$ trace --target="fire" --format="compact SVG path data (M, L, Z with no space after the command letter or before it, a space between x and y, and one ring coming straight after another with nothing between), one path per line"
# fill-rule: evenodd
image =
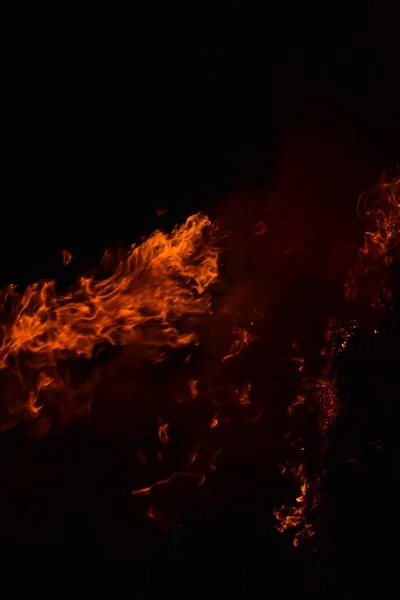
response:
M8 408L8 413L24 412L36 417L40 409L42 394L68 387L65 375L61 375L58 367L59 361L81 357L90 359L100 344L123 345L137 342L149 349L157 360L162 358L161 350L167 346L180 347L195 341L194 316L209 311L210 297L206 290L218 278L218 250L212 241L213 229L208 218L199 213L188 218L182 226L174 229L170 235L158 230L138 246L133 245L123 260L117 260L105 278L81 277L76 286L63 294L57 294L55 281L42 281L31 285L20 295L13 284L0 293L0 370L17 373L21 383L22 397L13 398ZM113 259L112 253L107 252L102 263L108 265ZM65 264L71 259L69 253L64 255Z
M359 250L360 259L357 265L350 270L348 279L345 286L346 298L353 300L367 299L372 308L383 308L391 299L392 294L390 278L390 266L393 260L394 253L400 242L400 167L398 166L391 171L385 171L375 186L361 195L358 204L358 215L370 219L373 229L365 233L364 245Z
M190 396L192 399L196 399L198 397L199 391L199 381L197 380L189 380L188 384L189 386Z
M21 420L38 418L47 403L60 398L65 405L69 403L69 414L77 410L76 396L84 389L90 392L90 384L76 388L70 383L69 366L77 358L91 359L106 346L140 345L154 361L163 360L167 348L176 348L199 343L198 328L201 315L211 313L210 287L218 278L219 251L214 238L215 229L206 216L195 214L169 234L157 231L137 246L133 245L122 260L109 250L103 257L101 275L80 278L76 285L65 293L57 292L55 281L43 281L32 284L20 294L13 284L0 293L0 358L1 384L6 381L5 392L1 395L7 414L0 430L14 425ZM132 491L133 496L152 496L147 516L164 523L165 528L181 524L164 509L163 492L175 497L176 487L184 485L198 489L215 469L222 447L220 442L225 428L231 430L238 420L247 423L261 422L265 409L257 406L258 387L233 368L244 359L250 363L253 356L244 352L256 336L246 327L236 326L225 306L215 318L229 324L228 344L212 355L220 371L210 375L204 370L198 379L188 379L200 375L189 368L184 380L188 409L201 409L205 422L189 436L191 452L184 463L165 460L176 452L177 431L173 411L158 421L158 452L137 451L136 456L142 471L150 470L152 461L157 463L158 473L154 483L151 474ZM366 301L375 308L391 299L390 265L400 240L400 179L385 175L374 192L361 197L359 204L367 217L374 219L375 230L366 233L364 246L359 250L359 261L351 270L345 288L347 298ZM336 357L345 350L358 325L356 321L330 317L325 330L322 367L310 375L308 357L299 356L297 343L293 343L291 360L300 384L286 413L295 418L317 411L321 464L324 459L328 436L340 412L335 366ZM319 478L308 474L303 452L307 447L306 434L294 437L289 433L283 439L290 439L291 451L298 452L292 464L285 467L282 472L289 473L297 492L292 504L287 503L273 513L278 522L277 529L282 532L295 527L294 545L314 534L310 521L310 513L318 501ZM269 228L260 220L254 228L254 235L265 235ZM64 266L71 262L71 254L65 249L62 253ZM176 404L187 404L180 393L176 397ZM186 357L185 366L197 352L193 352ZM207 400L213 410L204 410ZM371 207L371 197L377 199Z
M248 346L251 341L254 341L254 337L247 329L240 327L235 327L233 332L236 337L230 348L230 353L223 358L221 362L225 362L238 355L242 352L244 348Z
M311 525L308 521L305 513L307 506L308 482L305 472L305 463L301 462L298 466L282 467L282 473L289 472L295 480L300 483L300 494L296 499L296 504L290 508L284 505L280 508L274 510L274 515L279 523L276 527L281 533L290 528L297 527L301 527L296 534L293 541L293 545L297 546L302 538L310 537L315 534L311 529Z
M376 312L389 305L392 299L392 283L390 266L400 242L400 172L398 166L392 171L384 172L376 186L361 195L357 208L359 216L365 216L372 221L373 229L365 233L364 244L359 250L359 259L356 265L351 268L344 287L346 299L371 308ZM300 404L307 404L317 411L320 431L322 435L321 457L324 456L329 441L328 434L335 424L341 408L338 396L338 385L335 369L335 362L338 355L344 351L360 324L357 319L343 320L339 318L329 317L324 334L324 346L320 353L324 358L324 363L319 375L305 377L302 382L302 393L296 396L288 408L288 414L293 416L293 409ZM295 536L293 542L296 547L302 537L308 537L313 534L311 526L306 517L306 511L315 508L318 504L318 492L310 501L308 491L310 483L305 474L305 463L301 461L300 466L293 465L286 468L300 485L301 493L293 507L284 506L275 510L274 514L279 523L276 528L282 532L292 527L302 527ZM298 370L303 371L304 359L295 355L291 361L300 365ZM372 329L374 334L378 334L375 318L372 318ZM317 476L312 483L318 490L321 482ZM292 347L297 351L297 346L295 342ZM296 447L296 441L291 443Z
M250 400L251 384L247 382L243 385L243 388L239 391L238 392L238 404L243 406L246 405L250 404Z
M72 256L70 252L68 250L64 249L63 251L62 249L63 265L66 266L70 263L71 259L72 261Z
M381 309L391 300L392 292L390 266L393 260L393 252L400 242L400 173L398 167L393 170L384 172L375 186L361 195L357 207L358 215L371 218L374 230L365 233L364 244L359 250L359 259L356 265L350 269L348 278L345 284L345 299L364 303L375 309ZM325 345L321 353L325 358L325 364L319 377L304 379L304 388L311 389L319 410L321 431L325 434L335 423L339 410L336 381L333 370L333 364L337 356L346 349L348 343L359 325L355 319L345 322L330 316L325 332Z
M169 440L168 429L168 425L167 423L163 423L161 419L160 422L158 433L160 441L164 444L168 444Z
M156 520L162 522L164 531L166 533L170 527L179 527L182 525L173 520L169 514L162 510L156 505L152 504L146 513L148 517Z
M212 419L210 424L210 428L214 428L218 426L219 422L218 418L218 414L215 414Z
M295 399L290 405L287 411L289 416L293 414L293 408L302 404L304 404L305 400L306 400L305 396L301 395L297 395Z
M336 319L329 317L324 336L325 343L320 355L325 358L325 363L319 375L315 377L308 377L304 379L302 384L304 389L311 392L311 398L318 411L320 430L325 435L334 424L340 411L340 407L337 392L337 384L333 366L336 358L346 347L348 342L354 334L356 329L356 321L351 321L350 323L342 324Z
M173 472L165 478L161 479L150 485L133 491L130 493L134 496L148 496L156 489L171 485L175 482L182 482L182 480L189 479L193 481L196 487L199 487L203 485L205 481L205 476L202 470L203 465L197 465L195 464L199 456L198 446L196 446L190 455L187 465L181 471ZM214 454L213 459L208 467L209 470L215 470L214 460L220 452L219 450L218 452Z

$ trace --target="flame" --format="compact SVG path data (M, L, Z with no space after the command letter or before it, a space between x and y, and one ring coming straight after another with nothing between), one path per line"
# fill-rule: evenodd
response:
M282 468L282 473L289 472L300 484L300 494L296 499L296 504L288 508L284 505L280 508L274 510L274 515L278 522L276 528L282 533L290 528L297 527L301 527L294 537L293 545L298 546L301 539L314 535L305 513L307 505L308 483L305 471L305 463L301 462L298 466L288 466Z
M160 441L164 444L168 444L169 440L168 429L168 424L161 421L160 420L159 430L158 428L158 433Z
M364 244L359 251L359 262L349 271L349 275L345 285L345 293L347 298L353 300L366 299L372 308L383 308L392 298L390 266L393 260L394 252L400 243L400 165L391 170L385 171L375 186L361 195L357 207L359 216L363 216L372 222L373 229L365 233Z
M172 517L166 512L162 510L156 505L152 504L146 513L148 517L160 522L163 526L164 533L166 533L170 527L181 527L181 524L172 519Z
M289 416L293 414L293 408L296 406L304 404L306 399L304 395L297 395L296 397L289 406L287 410Z
M42 407L38 402L37 394L34 390L29 391L28 400L22 403L19 407L15 408L16 407L10 407L10 414L12 415L20 413L23 413L27 419L35 418L39 413Z
M59 362L78 358L91 359L103 344L118 346L136 343L147 348L154 360L160 360L166 347L176 348L197 342L196 316L209 312L211 303L209 288L218 278L218 250L212 237L213 228L207 217L197 213L169 235L158 230L139 246L132 246L125 258L118 260L109 250L103 257L103 277L82 277L67 293L59 294L54 281L41 281L30 286L20 295L13 285L0 292L0 372L11 374L17 384L10 394L2 395L12 425L22 419L36 419L49 398L64 389L72 402L76 394ZM363 297L363 280L372 281L372 290L379 272L379 292L365 295L374 308L382 300L391 300L388 273L400 236L399 178L384 177L371 195L364 194L359 201L359 212L363 209L366 216L374 219L375 229L366 233L365 242L359 253L360 261L350 272L346 287L346 296L352 299ZM201 390L198 380L188 380L190 397L195 400L204 394L215 395L216 414L209 413L203 439L193 449L185 466L171 473L169 469L154 483L133 491L132 496L149 496L186 481L195 488L204 484L207 472L216 470L216 460L223 449L205 448L204 439L215 438L231 419L231 405L246 413L254 407L250 397L252 385L247 382L208 388L202 378ZM317 409L322 436L321 456L323 456L329 430L334 426L340 409L333 361L346 347L356 328L354 323L330 318L325 331L325 344L321 353L326 360L318 376L302 379L302 390L287 408L291 416L295 407L302 404ZM274 510L280 532L297 527L293 542L296 547L302 539L313 535L308 513L317 501L311 492L316 481L307 476L305 461L297 461L295 465L285 467L283 472L289 472L299 491L294 503ZM239 356L255 337L244 327L234 327L235 337L226 356L222 358L223 364ZM170 426L159 418L158 437L164 448L156 457L164 463L164 456L174 445L174 424L168 415ZM166 528L178 524L161 505L152 502L147 515L162 522ZM298 372L303 372L308 363L297 354L291 358ZM263 407L243 420L250 423L259 421L263 415ZM254 227L254 235L263 235L269 230L262 221ZM150 464L144 451L137 451L137 458L142 467ZM71 262L71 254L67 250L62 251L64 266ZM307 442L301 439L289 442L293 448L301 440L301 452ZM379 207L369 205L372 196L379 197ZM218 363L227 349L218 356ZM189 353L185 362L192 360Z
M99 344L124 345L137 342L154 351L154 357L160 358L160 349L166 346L179 347L195 341L196 337L192 323L194 315L207 312L210 306L210 297L206 290L218 277L218 250L212 240L213 229L208 218L200 213L188 218L182 226L174 229L170 235L158 230L139 246L133 245L124 259L118 261L111 274L105 278L81 277L76 286L64 294L57 294L55 281L43 281L30 285L22 294L18 294L14 285L8 286L0 295L0 370L11 370L20 372L28 399L21 398L8 410L14 412L24 406L34 417L38 411L38 397L46 386L47 391L68 386L65 378L60 375L57 367L59 361L78 357L91 358ZM112 256L109 251L105 256L107 264Z
M219 423L218 414L215 414L212 419L210 423L210 428L214 428L218 426Z
M247 381L239 392L238 390L238 404L242 406L250 404L250 400L251 384Z
M66 266L70 263L71 259L72 261L72 256L70 252L69 251L64 249L63 251L62 249L63 265Z
M240 354L244 348L248 346L250 342L255 340L255 338L249 331L244 328L239 327L235 327L233 332L237 337L232 344L230 348L230 353L224 357L223 356L222 362L225 362L234 357Z
M205 481L205 474L200 470L201 464L197 470L192 468L200 454L199 453L197 445L190 455L189 460L186 466L183 470L174 472L169 475L165 478L161 479L150 485L130 492L134 496L149 496L151 492L158 488L171 485L175 481L180 481L183 479L192 479L195 483L196 487L199 487L203 485ZM219 453L214 455L213 459L209 468L211 470L215 470L214 460Z
M347 346L348 342L354 334L357 326L355 320L344 324L338 320L330 317L326 326L324 336L325 343L320 355L325 357L325 363L319 375L315 377L308 377L303 380L303 388L311 392L313 403L317 407L319 418L320 430L324 435L335 424L340 408L337 391L337 384L334 372L333 365L336 358Z
M350 269L345 285L345 296L347 300L362 302L373 309L380 309L390 303L392 296L391 273L390 266L400 242L400 166L390 171L384 172L376 185L362 194L359 199L357 209L359 216L365 216L372 221L373 228L365 233L364 244L359 250L357 264ZM335 424L340 411L340 405L338 395L338 384L335 372L334 363L338 355L345 350L349 341L357 330L358 324L356 320L343 321L339 318L329 317L324 334L324 345L320 353L325 359L324 364L318 376L304 378L302 382L302 390L305 394L297 395L288 408L288 414L293 415L294 406L307 403L317 411L320 430L322 434L321 456L323 457L329 442L328 433ZM308 537L313 534L311 526L305 515L305 511L318 506L319 494L315 495L308 507L310 481L305 477L305 463L301 461L300 465L286 467L300 484L301 495L296 499L296 506L275 509L274 514L279 522L278 529L282 532L292 527L302 527L294 537L293 544L297 547L302 537ZM303 371L305 360L297 355L290 359L299 366L298 370ZM315 478L314 483L318 490L320 486L320 478ZM299 350L295 341L292 345L294 351ZM294 441L290 444L295 447L298 443ZM373 332L377 334L378 330L374 328Z
M195 399L198 397L199 393L199 381L197 380L189 380L188 384L189 386L190 397L193 399Z

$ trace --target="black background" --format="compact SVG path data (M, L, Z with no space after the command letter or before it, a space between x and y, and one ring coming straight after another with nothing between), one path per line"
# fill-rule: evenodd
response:
M104 11L27 12L11 19L6 55L3 122L4 133L3 196L2 280L10 280L28 268L35 278L51 275L53 248L68 247L84 254L91 247L95 254L115 242L129 242L155 227L154 208L167 208L170 212L169 226L199 208L205 209L241 185L271 186L281 160L283 138L299 131L298 160L311 132L320 132L313 153L325 154L322 167L329 170L329 188L340 176L343 189L359 176L355 192L374 182L380 173L398 160L396 11L383 3L378 9L368 1L350 6L275 5L268 3L208 2L188 7L140 6L129 14ZM339 132L341 148L329 156L332 132ZM318 166L311 164L314 177L318 179Z
M294 182L304 167L319 191L311 201L301 190L298 198L283 196L281 212L307 213L309 201L319 213L354 219L354 205L360 192L399 159L398 56L395 9L382 3L299 5L219 1L176 6L149 4L126 11L106 8L23 12L10 18L3 95L7 106L3 108L2 221L0 261L1 285L14 282L24 285L42 277L54 277L62 273L61 250L68 247L74 257L74 272L97 263L105 247L133 242L159 225L170 227L198 209L239 213L252 196L256 205L281 179L289 181L288 191L297 192ZM324 571L323 584L341 587L352 569L350 555L339 569L338 553L347 545L343 525L331 563ZM355 483L339 473L339 495L344 501L352 485L352 516L374 482L374 464L361 482ZM353 555L359 556L353 579L358 580L365 565L381 570L379 559L370 560L361 518L356 535L350 536ZM251 547L250 556L257 556L259 539L245 532L245 518L223 543L221 553L238 556L231 546ZM285 547L276 560L283 573L292 560L300 570L302 562ZM88 531L78 541L80 561L86 553L98 560ZM385 503L377 493L362 510L374 520ZM374 525L376 544L369 537L370 548L385 545L379 525ZM170 548L170 542L159 542L159 568ZM203 535L204 548L227 534ZM13 540L14 553L25 552L23 543ZM248 564L238 578L244 583L250 575ZM259 575L266 586L273 568ZM158 207L169 211L159 220L154 213ZM348 513L339 500L336 508L341 516ZM85 439L76 445L90 448L90 440ZM203 562L197 571L212 573ZM198 532L184 547L199 541Z

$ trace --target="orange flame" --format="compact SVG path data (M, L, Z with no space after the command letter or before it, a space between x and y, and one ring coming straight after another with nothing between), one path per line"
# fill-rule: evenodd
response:
M24 379L28 402L22 397L17 405L27 404L33 416L38 408L37 397L44 386L42 377L45 376L47 389L66 386L57 371L57 361L78 357L90 358L99 344L125 345L137 341L154 351L166 346L179 347L195 341L196 337L191 324L194 315L207 312L211 301L206 289L218 278L218 251L211 239L213 229L208 218L198 213L188 218L185 224L174 229L170 235L157 230L139 246L133 245L124 260L120 260L110 276L100 279L81 277L76 286L63 295L57 295L55 281L42 281L29 286L22 294L17 294L15 286L11 285L0 293L0 370L12 369L20 371L22 362L31 374ZM9 410L18 409L10 405Z
M210 428L214 428L218 426L219 422L218 418L218 414L215 414L212 419L210 424Z
M196 487L199 487L203 485L205 481L205 474L199 470L191 470L199 455L198 449L194 449L190 455L189 460L185 468L181 471L174 472L165 478L157 481L149 486L138 489L131 492L132 496L149 496L153 490L157 488L170 485L175 481L178 481L184 479L192 479L195 483ZM211 470L215 470L215 465L209 466Z
M223 358L221 362L225 362L234 357L240 354L244 348L248 346L251 341L255 340L255 338L249 331L245 329L240 327L236 327L233 332L237 337L232 344L230 348L230 353Z
M63 251L62 249L63 265L66 266L70 263L71 259L72 261L72 256L70 252L69 251L64 249Z
M164 444L168 444L169 440L168 429L168 424L161 421L159 426L158 433L160 441Z
M301 527L294 537L293 545L297 546L302 538L311 537L315 533L311 530L311 526L306 517L305 512L307 505L308 482L305 472L305 465L303 461L297 466L283 467L282 474L288 470L295 479L299 481L300 485L300 495L296 499L296 505L288 508L285 505L278 509L274 509L274 515L279 523L276 527L281 533L292 527Z
M189 380L188 384L189 386L190 396L192 399L196 399L198 397L199 393L199 381L197 380Z
M250 404L250 397L251 387L252 387L250 383L246 382L240 391L238 391L238 404L244 406L242 405L246 405Z

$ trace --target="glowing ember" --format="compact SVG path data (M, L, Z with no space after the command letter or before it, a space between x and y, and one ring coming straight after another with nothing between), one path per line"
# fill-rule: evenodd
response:
M338 354L344 350L349 340L355 332L356 326L355 322L345 325L330 317L324 334L325 344L320 354L325 357L325 364L319 376L315 377L305 378L303 382L303 387L307 390L311 391L312 398L314 403L318 409L319 420L321 432L324 434L335 424L340 409L337 394L337 388L336 379L333 370L333 364Z

